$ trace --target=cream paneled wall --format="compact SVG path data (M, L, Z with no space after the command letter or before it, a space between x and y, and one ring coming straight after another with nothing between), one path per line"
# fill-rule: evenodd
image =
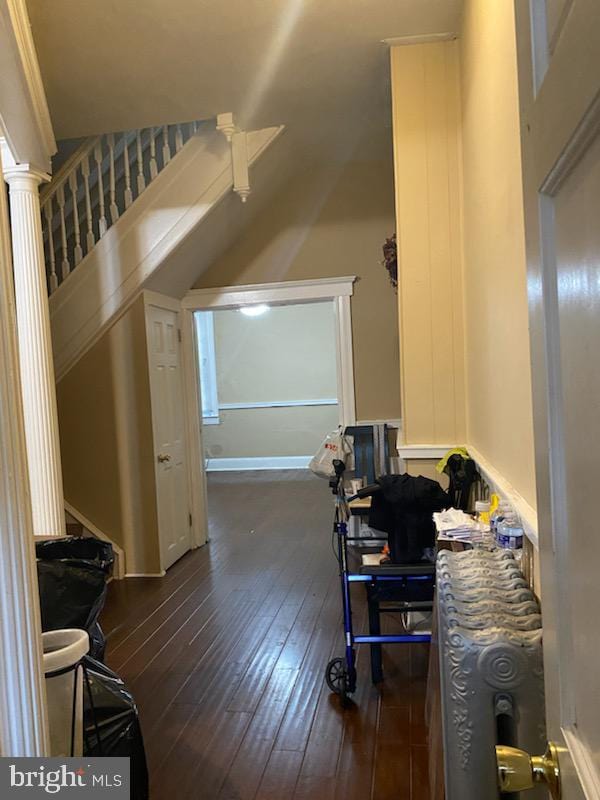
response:
M401 384L404 440L406 444L450 444L465 441L465 404L461 219L461 173L458 45L455 41L391 47L392 91L399 275L399 311L401 362Z
M466 0L460 41L464 196L464 262L466 314L467 414L468 441L504 478L532 508L536 507L533 429L524 229L514 10L513 4L504 0Z
M399 261L399 300L402 401L405 444L466 444L496 472L529 519L535 520L535 487L530 365L514 20L514 5L504 0L465 0L462 29L457 40L395 47L391 51L396 207Z

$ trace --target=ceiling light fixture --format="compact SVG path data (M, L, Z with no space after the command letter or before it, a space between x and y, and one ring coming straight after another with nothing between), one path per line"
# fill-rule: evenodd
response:
M269 306L265 304L259 304L246 306L240 308L241 313L249 317L257 317L262 315L269 310Z

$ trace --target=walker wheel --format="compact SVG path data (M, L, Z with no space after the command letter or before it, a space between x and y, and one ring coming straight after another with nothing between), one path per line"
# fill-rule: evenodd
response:
M339 695L343 704L348 700L348 692L349 686L348 675L344 659L339 657L333 659L328 663L325 676L327 684L331 691Z

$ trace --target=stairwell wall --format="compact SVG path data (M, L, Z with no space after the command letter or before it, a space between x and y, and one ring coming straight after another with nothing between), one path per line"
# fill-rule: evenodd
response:
M57 385L57 393L65 498L126 552L127 574L159 574L160 564L151 411L143 298L141 296L78 362Z
M355 156L346 162L314 165L293 175L237 241L197 279L193 288L210 288L280 281L358 275L354 294L351 299L357 420L394 420L400 418L400 394L398 382L398 340L397 299L381 263L383 242L395 231L393 173L391 144L389 140L387 152L383 143L381 158L375 161L360 161Z

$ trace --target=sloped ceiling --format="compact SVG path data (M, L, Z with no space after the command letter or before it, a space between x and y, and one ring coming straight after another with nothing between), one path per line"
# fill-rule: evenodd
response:
M27 0L33 33L57 138L61 139L214 116L219 112L233 110L246 128L285 124L300 146L336 149L356 146L357 138L375 151L382 140L381 132L389 117L388 53L382 38L458 30L461 0L102 0Z

